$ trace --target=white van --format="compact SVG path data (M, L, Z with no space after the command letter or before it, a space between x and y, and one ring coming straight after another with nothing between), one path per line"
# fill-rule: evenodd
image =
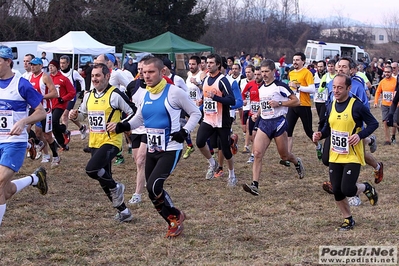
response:
M0 40L0 45L4 45L10 47L12 50L14 56L13 61L14 62L13 69L17 70L21 73L25 73L23 61L25 55L28 54L32 54L36 56L34 57L38 57L41 58L41 53L44 51L37 51L37 46L41 44L47 43L48 42L38 41L19 41L1 42ZM53 53L47 53L46 51L46 58L47 58L49 62L53 59Z
M358 46L353 45L349 44L335 43L328 43L320 41L308 40L305 50L306 59L306 63L309 64L313 61L325 60L328 56L331 60L337 55L340 57L350 57L357 62L360 58L366 63L370 62L370 55Z

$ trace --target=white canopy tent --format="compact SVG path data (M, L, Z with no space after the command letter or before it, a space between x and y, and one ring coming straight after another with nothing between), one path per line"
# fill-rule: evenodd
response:
M104 53L115 53L115 47L103 44L97 41L84 31L71 31L66 34L60 38L52 42L44 44L38 46L37 51L44 51L47 53L53 53L78 55L83 54L98 55ZM74 66L74 56L72 56L72 63L71 67Z

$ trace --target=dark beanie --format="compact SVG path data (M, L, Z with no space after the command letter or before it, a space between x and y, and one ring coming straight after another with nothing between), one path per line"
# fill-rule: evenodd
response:
M59 71L60 67L59 62L56 60L54 59L50 61L49 65L51 64L54 65Z
M165 57L164 59L163 57L163 62L166 67L171 70L172 69L171 64L172 64L170 60L169 59Z

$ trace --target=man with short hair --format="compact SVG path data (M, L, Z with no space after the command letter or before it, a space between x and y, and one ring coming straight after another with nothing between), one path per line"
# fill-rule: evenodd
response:
M48 73L49 71L48 67L49 61L46 57L46 53L44 50L41 55L43 56L41 58L43 63L42 67L42 71Z
M338 73L349 76L351 79L351 84L349 92L350 97L353 97L359 100L366 108L370 109L370 108L365 90L365 85L363 79L355 75L357 71L357 65L352 58L347 58L345 57L340 59L337 63ZM372 136L363 138L362 142L364 146L369 144L370 148L370 152L363 151L366 164L370 165L374 170L374 178L376 184L380 183L383 179L383 163L376 160L372 155L376 150L377 145L375 136L373 134ZM322 161L324 165L329 166L329 153L331 142L329 138L324 142L323 157ZM331 81L327 86L329 93L329 97L327 103L329 105L334 101L333 82ZM322 186L325 191L332 194L331 182L325 181ZM361 202L360 197L354 196L357 197L350 200L350 204L358 206Z
M384 126L384 130L385 140L384 145L391 145L396 143L396 127L391 127L391 139L389 133L390 130L386 120L387 120L391 104L394 97L395 90L397 82L396 78L392 77L392 69L389 65L384 68L384 77L379 83L375 94L374 103L374 108L377 108L380 95L382 95L381 108L382 115L382 119ZM395 122L397 119L395 116L394 118Z
M392 62L391 66L392 70L392 77L397 78L398 76L399 69L398 66L398 62Z
M62 55L60 58L60 73L67 77L75 88L76 94L74 98L70 101L69 101L67 106L62 116L61 120L63 124L65 124L68 129L68 123L69 111L74 108L74 106L79 95L79 93L83 93L86 91L85 82L84 78L75 70L70 67L70 57L67 55ZM78 121L72 122L77 126L80 132L82 141L87 137L87 129L86 125L82 124ZM78 81L80 85L80 90L78 90L78 85Z
M94 89L89 93L85 94L82 103L79 108L79 112L75 109L71 110L70 115L71 120L82 120L87 116L90 122L89 125L90 129L89 146L91 149L91 158L86 166L86 174L93 179L97 180L108 198L112 202L112 206L119 211L114 218L120 222L130 222L134 217L124 203L124 194L125 186L121 183L116 182L113 178L111 168L112 164L112 160L122 148L123 136L122 132L115 133L111 128L114 129L116 124L121 121L121 115L122 111L126 113L129 119L133 116L134 112L126 96L115 87L109 84L110 74L110 69L104 64L100 63L93 66L92 75L92 82Z
M313 130L312 129L312 120L311 103L310 94L314 94L315 88L314 81L312 73L304 66L306 59L305 53L298 52L293 55L293 65L294 69L289 73L289 86L295 93L300 102L300 106L293 107L289 107L286 117L288 125L287 130L289 152L292 152L293 144L293 132L298 118L300 118L306 134L309 139L312 139ZM314 143L316 146L317 156L320 161L321 158L321 152L322 148L320 143ZM282 160L279 162L285 166L289 166L289 162Z
M119 69L115 68L116 57L112 54L110 53L106 53L108 54L100 54L94 61L95 64L101 63L105 64L109 68L110 72L109 84L117 88L121 91L124 92L130 82L128 78ZM115 161L116 166L125 162L125 160L122 153L122 148L119 153L117 155Z
M42 163L46 163L50 162L50 156L48 152L48 143L52 143L54 142L52 130L52 102L51 104L52 99L58 97L57 91L54 84L52 80L48 74L42 71L43 62L41 58L35 58L30 61L31 69L32 74L29 81L36 90L38 92L43 96L42 104L46 112L46 118L40 121L38 126L36 123L35 129L35 133L38 139L42 141L41 147L39 141L35 144L39 147L38 152L43 151ZM52 156L56 157L57 153Z
M36 186L42 195L47 194L48 188L46 178L46 171L42 166L35 170L33 174L19 179L12 180L15 175L23 165L28 138L28 134L26 130L27 125L35 123L45 118L46 114L41 102L43 97L33 88L29 81L12 72L13 58L12 49L6 46L0 46L0 106L2 122L0 137L0 226L6 211L6 201L26 187L31 186ZM28 113L28 105L34 110L30 116Z
M213 179L215 173L218 169L219 165L212 156L206 143L212 134L216 133L216 136L219 137L224 157L227 159L229 171L228 186L236 186L237 180L234 171L234 165L232 153L230 147L230 134L232 122L230 115L230 106L234 106L236 102L230 83L225 76L221 73L222 63L222 58L217 54L211 54L207 56L207 67L209 75L205 79L203 83L204 106L203 109L204 116L197 133L196 145L209 163L206 179Z
M22 78L23 76L25 79L29 80L31 73L31 65L29 64L32 59L36 57L32 54L26 54L24 57L23 61L24 65L24 68L26 72L22 74Z
M255 134L256 130L255 125L255 121L251 120L252 115L257 114L260 104L259 93L259 89L264 83L260 67L255 67L251 65L252 68L255 69L253 76L254 76L254 79L247 83L245 87L242 91L242 98L246 100L244 100L244 106L243 121L245 121L245 141L244 146L243 153L251 153L247 163L253 163L254 160L253 147L252 145L252 153L249 147L249 143L254 141Z
M200 57L194 55L190 57L189 62L189 71L187 75L186 83L190 99L201 109L202 107L202 84L201 77L202 71L198 68L201 62ZM186 151L183 156L183 160L189 158L191 154L195 149L192 142L191 135L189 133L186 139L187 147ZM185 124L185 114L182 113L182 119Z
M249 90L245 90L247 84L255 80L255 67L252 65L247 65L245 69L245 72L246 78L241 80L240 87L242 95L241 94L243 101L243 107L239 109L239 113L240 117L242 130L244 134L245 141L244 142L243 153L249 153L250 151L249 147L250 137L251 134L248 133L248 116L250 109L250 99ZM246 91L245 93L243 92Z
M161 59L153 57L144 61L143 68L144 79L147 85L147 91L144 96L143 104L138 109L136 114L131 120L119 123L115 126L111 125L108 129L117 133L133 129L145 125L148 138L147 150L145 168L145 172L149 197L158 213L168 222L168 230L165 237L170 238L179 236L183 230L183 222L185 218L184 212L176 208L173 203L170 196L164 188L164 183L174 169L181 156L184 140L188 133L194 129L202 115L197 106L189 99L188 94L174 85L168 84L163 77L164 65ZM182 109L190 116L184 128L180 126L180 113Z
M60 67L58 60L51 60L49 66L50 76L56 88L58 93L58 97L52 99L52 122L53 134L57 141L49 142L49 145L53 153L53 157L51 167L55 167L59 166L61 159L57 152L59 145L62 151L68 151L69 149L68 144L70 140L70 133L67 129L66 125L62 124L61 118L67 106L68 102L74 98L76 94L76 92L71 82L59 71Z
M320 80L320 84L316 90L315 94L314 95L314 100L316 108L317 113L319 118L318 127L318 131L319 131L323 128L325 121L326 102L328 97L328 93L327 84L334 78L335 74L335 61L334 59L330 59L327 64L327 72L322 76ZM318 73L314 74L318 76ZM321 65L319 61L318 66L319 64Z
M274 139L277 147L278 152L282 160L289 161L295 165L298 175L300 179L304 178L304 169L301 160L288 151L287 136L286 129L287 125L285 117L288 107L299 106L299 101L292 90L283 82L275 80L275 74L276 70L274 61L268 59L261 62L261 72L264 83L259 88L259 96L260 102L259 109L253 114L252 119L256 120L259 115L260 117L258 129L254 142L254 148L253 152L255 156L252 172L253 172L253 182L249 185L244 183L243 189L247 192L253 195L259 195L258 187L262 165L262 160L265 153L270 144L272 139Z
M352 197L363 191L369 200L371 205L375 206L378 201L378 195L374 188L367 182L361 183L357 183L361 166L365 165L364 150L363 144L361 140L373 133L378 127L378 123L366 106L355 98L348 95L351 88L351 77L340 73L333 78L333 92L335 100L329 106L327 110L327 122L321 131L313 133L313 141L316 142L331 135L331 145L329 149L329 174L336 203L345 221L336 229L340 231L345 231L353 229L355 222L351 215L349 203L347 197ZM362 129L364 123L368 126Z

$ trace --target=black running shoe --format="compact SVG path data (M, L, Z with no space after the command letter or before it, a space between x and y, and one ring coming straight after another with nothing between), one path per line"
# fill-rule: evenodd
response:
M374 187L371 186L368 182L364 182L365 187L366 185L366 191L365 189L364 193L367 197L369 200L371 205L373 206L377 204L378 200L378 195Z
M335 230L340 231L348 231L353 229L355 225L355 221L352 219L348 220L350 219L344 219L344 222L341 224L342 225Z

